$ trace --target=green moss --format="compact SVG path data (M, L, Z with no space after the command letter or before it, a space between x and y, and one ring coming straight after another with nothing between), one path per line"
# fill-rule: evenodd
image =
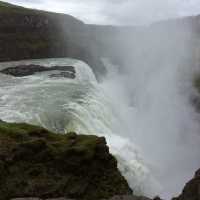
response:
M32 196L44 198L49 197L53 197L66 196L64 197L86 200L90 200L111 197L118 194L127 194L131 193L127 183L117 169L117 163L114 157L110 154L104 138L93 136L77 135L76 133L60 134L53 133L43 128L23 123L8 123L0 121L0 193L0 200L6 200L15 197L21 197Z
M30 135L33 133L37 136L44 133L41 132L45 132L46 135L48 135L48 131L43 131L45 130L39 127L34 126L22 123L20 124L14 123L10 123L0 122L0 138L5 137L11 139L12 139L17 142L18 140L20 141L24 140L28 140Z

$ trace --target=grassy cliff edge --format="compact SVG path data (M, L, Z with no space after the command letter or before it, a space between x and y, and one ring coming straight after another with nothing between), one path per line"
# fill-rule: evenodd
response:
M109 152L105 139L94 136L90 136L78 135L74 133L62 134L56 134L40 127L24 124L8 123L1 121L0 126L0 199L5 200L18 197L28 197L53 198L61 197L90 200L106 199L116 195L132 194L132 192L127 183L120 173L117 168L117 161Z

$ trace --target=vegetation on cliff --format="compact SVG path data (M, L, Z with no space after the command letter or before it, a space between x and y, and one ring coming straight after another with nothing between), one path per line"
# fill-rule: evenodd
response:
M18 6L5 2L0 2L0 12L3 13L19 12L21 13L22 12L27 12L25 11L27 10L22 7Z
M105 198L109 198L115 195L131 194L132 192L126 181L121 175L117 168L117 161L109 152L105 139L94 136L77 135L76 133L60 134L55 134L39 127L26 124L7 123L2 121L0 123L0 199L5 200L18 197L31 197L50 198L63 197L87 200L96 200Z

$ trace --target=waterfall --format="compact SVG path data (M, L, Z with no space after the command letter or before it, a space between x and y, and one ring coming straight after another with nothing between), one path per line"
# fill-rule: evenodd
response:
M133 140L128 137L126 124L122 114L117 106L109 96L106 91L103 83L97 83L94 75L89 66L81 61L66 58L64 59L48 59L14 62L4 63L0 65L0 69L21 64L36 64L48 67L55 65L63 66L70 65L74 65L76 72L76 79L56 78L50 78L51 71L39 73L31 76L23 77L13 77L1 74L0 77L1 81L0 86L0 115L2 120L13 122L25 122L42 126L50 130L60 133L66 133L71 131L75 131L79 134L93 134L106 137L111 152L115 155L118 160L118 167L126 178L136 194L148 195L152 196L158 193L159 186L158 182L154 179L148 166L141 157L137 147ZM125 107L123 109L129 109Z

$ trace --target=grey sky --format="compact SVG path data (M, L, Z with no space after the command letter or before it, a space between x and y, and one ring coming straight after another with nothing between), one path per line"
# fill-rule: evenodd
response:
M178 17L188 15L193 15L200 14L200 0L56 0L58 1L52 0L4 0L11 3L13 3L29 7L70 14L82 20L87 23L106 24L120 24L124 25L131 24L143 24L162 19Z

